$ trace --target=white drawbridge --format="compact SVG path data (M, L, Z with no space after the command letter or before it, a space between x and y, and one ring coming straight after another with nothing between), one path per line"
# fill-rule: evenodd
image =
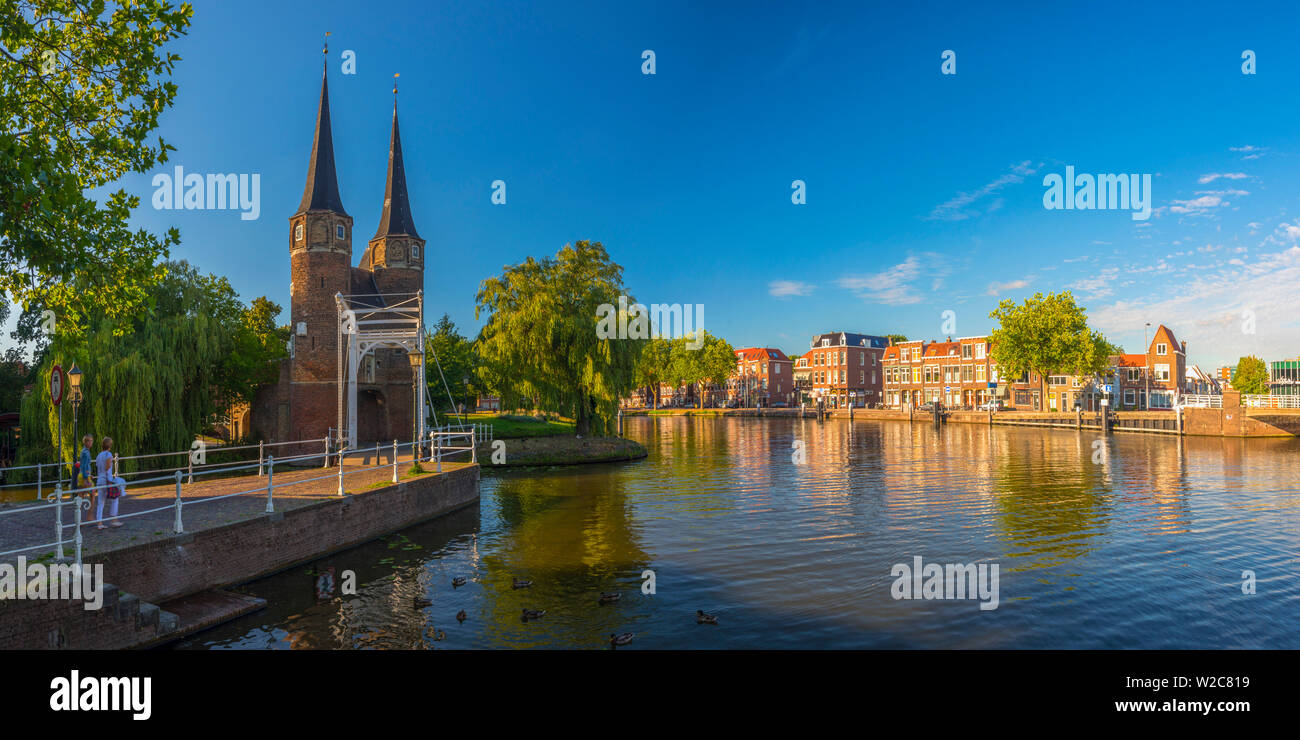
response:
M378 349L402 349L407 352L414 375L413 402L415 423L412 432L416 441L425 438L426 400L426 386L424 352L423 290L415 293L350 295L335 294L339 322L338 367L338 427L342 444L353 450L357 445L357 386L359 370L365 358Z

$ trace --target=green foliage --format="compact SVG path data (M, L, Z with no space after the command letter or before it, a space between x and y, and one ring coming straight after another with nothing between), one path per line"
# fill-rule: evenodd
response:
M1232 388L1243 394L1265 394L1269 393L1267 367L1263 360L1253 355L1240 358L1235 371L1231 378Z
M448 315L444 314L431 332L426 332L425 344L426 358L426 378L430 399L435 409L440 413L447 413L453 409L452 403L463 404L468 411L474 409L478 390L477 365L473 343L460 334ZM448 392L452 395L449 401Z
M146 143L160 116L172 103L178 87L168 80L179 57L161 50L165 43L184 34L193 11L187 3L177 8L162 0L136 0L108 5L102 0L13 0L0 4L0 107L5 121L0 134L0 292L29 310L40 306L54 311L59 322L79 326L89 316L123 319L148 299L148 287L163 276L158 261L180 237L174 228L161 239L143 229L132 232L126 224L140 199L119 188L98 202L87 194L133 172L144 172L165 161L171 147L161 141Z
M1073 374L1084 375L1104 372L1109 365L1108 357L1121 352L1098 332L1088 328L1085 309L1076 304L1071 291L1044 296L1039 292L1019 306L1011 300L1002 300L989 317L999 320L999 325L990 335L992 358L1007 378L1017 377L1027 372L1037 373L1044 384L1051 374Z
M890 340L895 344L908 341L907 336L902 334L886 334L885 337Z
M696 333L675 339L671 342L671 352L673 367L673 377L683 383L696 384L701 392L697 393L697 401L702 409L706 390L709 386L725 387L727 380L736 371L737 361L734 348L728 343L700 328L703 338L699 339Z
M645 340L597 336L598 310L602 305L615 305L624 293L621 267L611 261L602 244L583 240L563 247L554 258L533 259L504 268L503 275L484 280L476 297L476 319L483 311L489 315L476 343L481 361L486 367L481 376L488 388L496 390L504 408L520 408L527 404L574 419L576 434L607 434L618 403L632 389L636 361Z
M225 278L203 275L185 262L165 263L164 278L146 294L152 309L127 318L104 317L80 327L61 325L37 371L34 391L22 400L20 420L24 433L19 458L23 463L56 460L58 410L50 404L48 381L55 361L68 368L75 362L81 368L83 401L78 410L80 432L113 437L116 451L124 456L187 449L194 438L234 401L251 399L259 378L274 379L274 363L285 351L281 338L288 331L273 324L280 307L262 298L245 308ZM65 406L63 447L65 460L79 446L73 438L71 405Z
M673 344L665 337L654 337L646 342L642 349L635 370L635 381L637 386L649 388L652 399L652 407L657 408L661 383L665 382L673 373Z

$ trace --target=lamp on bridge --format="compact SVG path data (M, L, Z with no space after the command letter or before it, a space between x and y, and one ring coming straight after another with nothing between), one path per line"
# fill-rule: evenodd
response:
M413 382L413 442L412 447L413 465L418 467L419 461L419 455L421 420L420 416L421 402L420 389L421 370L424 365L424 354L422 350L418 349L408 352L408 358L412 372Z
M74 361L68 373L68 378L70 390L70 399L73 408L74 422L74 444L79 451L81 442L78 436L78 418L77 411L82 398L81 390L82 372ZM75 475L72 485L74 489L79 485ZM88 475L88 471L81 471L81 475Z

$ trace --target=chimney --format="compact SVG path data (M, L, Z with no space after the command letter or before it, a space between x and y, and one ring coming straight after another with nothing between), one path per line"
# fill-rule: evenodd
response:
M1181 350L1184 355L1186 355L1187 349L1186 341L1184 340L1182 341L1181 342Z

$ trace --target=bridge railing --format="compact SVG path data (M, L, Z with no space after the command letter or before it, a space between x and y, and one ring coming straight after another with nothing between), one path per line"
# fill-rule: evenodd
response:
M1252 394L1243 394L1240 399L1243 407L1258 408L1292 409L1300 408L1300 395Z
M1222 395L1208 394L1186 394L1182 396L1182 406L1194 408L1222 408L1222 403L1223 399Z
M276 491L299 485L334 479L337 483L336 496L346 496L345 476L391 468L393 484L398 482L401 451L406 449L409 461L435 464L434 472L441 473L444 459L468 453L469 462L477 462L478 429L472 426L467 430L438 428L430 431L428 438L417 442L399 443L354 449L339 447L333 453L335 472L276 484L275 465L324 456L326 469L331 461L329 437L323 440L325 447L323 452L287 456L277 459L272 455L247 463L200 469L189 475L188 483L193 484L193 476L224 474L255 470L267 483L252 488L186 501L182 497L186 476L181 469L171 469L171 476L160 476L132 481L133 485L170 481L175 484L175 497L170 503L112 517L121 520L168 511L173 512L173 534L184 534L183 507L215 502L232 497L266 493L266 513L274 513L274 495ZM5 516L26 514L40 510L53 510L54 541L0 551L0 557L36 550L53 549L59 562L66 560L64 545L71 544L74 549L72 560L79 569L82 564L83 525L104 523L99 519L84 520L82 512L90 508L93 494L106 495L105 486L64 489L61 482L56 482L54 491L43 498L47 503L0 510L0 529ZM376 452L390 452L389 461L381 464L377 453L373 465L347 470L343 460L369 454L372 449ZM71 505L73 522L65 522L64 508ZM67 540L65 532L72 529L72 538ZM275 444L303 444L299 441ZM257 446L264 451L267 445Z

